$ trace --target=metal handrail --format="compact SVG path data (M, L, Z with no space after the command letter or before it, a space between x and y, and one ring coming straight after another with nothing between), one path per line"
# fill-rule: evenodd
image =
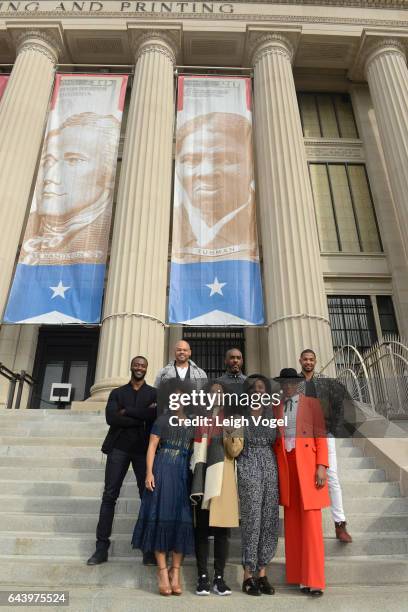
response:
M9 386L7 398L6 403L6 408L11 409L13 405L14 396L16 383L18 379L17 374L8 368L2 363L0 363L0 374L10 382Z
M19 409L20 407L21 399L24 385L25 381L29 386L33 386L34 385L36 381L32 378L33 377L24 370L21 370L19 374L17 375L18 377L18 382L19 380L16 399L15 409Z
M9 380L9 388L6 403L6 409L13 409L14 396L17 382L18 384L16 400L14 408L19 409L20 407L23 390L25 382L31 386L35 385L35 380L24 370L22 370L18 373L11 370L1 363L0 364L0 374L8 380Z

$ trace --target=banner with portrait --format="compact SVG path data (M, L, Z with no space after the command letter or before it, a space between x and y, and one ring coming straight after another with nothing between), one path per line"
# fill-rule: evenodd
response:
M6 88L9 77L4 75L0 75L0 102L1 100L3 95Z
M4 320L9 323L38 323L53 324L76 323L98 323L100 320L120 132L128 76L104 74L93 75L59 74L56 79L33 198Z
M257 235L252 136L251 80L243 77L179 76L178 83L177 122L173 224L169 306L169 322L196 325L222 326L231 325L261 325L264 321L262 288Z

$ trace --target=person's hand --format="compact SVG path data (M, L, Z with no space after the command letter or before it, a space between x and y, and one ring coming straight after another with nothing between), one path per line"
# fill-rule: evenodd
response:
M326 467L322 465L318 465L316 471L315 482L316 486L318 489L322 488L325 484L327 477L327 471Z
M155 486L155 482L154 477L152 473L148 474L147 473L145 480L145 485L146 489L152 492L154 490Z

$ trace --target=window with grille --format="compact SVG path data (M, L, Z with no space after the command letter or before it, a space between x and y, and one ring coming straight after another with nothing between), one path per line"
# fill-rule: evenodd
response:
M353 345L361 352L371 347L373 343L377 340L377 334L373 312L373 308L371 300L369 296L328 296L328 303L329 315L332 335L333 347L335 351L345 345Z
M353 345L361 352L370 348L380 335L389 333L398 334L398 328L391 296L341 296L328 296L328 306L332 337L333 347L335 351L346 345ZM377 311L379 326L376 327L373 304Z
M376 298L379 317L381 328L381 332L384 334L398 334L398 328L395 313L391 296L377 296Z
M354 139L358 138L358 134L350 98L349 94L323 93L314 93L298 92L298 101L304 137L315 138L345 138Z
M238 348L243 356L245 365L245 337L243 328L232 328L228 329L212 328L199 328L187 327L183 329L183 339L189 343L192 351L192 360L207 373L208 378L212 379L222 375L225 370L225 355L226 351L232 348Z
M309 169L314 201L320 246L321 252L345 252L349 253L368 252L382 252L382 246L366 170L364 164L346 163L338 163L314 162L309 164Z

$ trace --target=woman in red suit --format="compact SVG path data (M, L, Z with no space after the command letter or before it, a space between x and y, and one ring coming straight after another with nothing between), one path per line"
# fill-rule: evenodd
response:
M279 476L280 504L284 506L284 518L286 569L286 578L288 583L299 584L302 592L314 596L321 596L325 587L324 566L324 548L321 509L330 505L326 476L326 470L328 466L328 451L325 430L325 423L319 402L316 398L306 397L299 392L300 378L293 368L284 368L276 380L281 383L283 394L282 402L277 408L277 418L287 417L287 424L280 431L280 435L275 444Z

